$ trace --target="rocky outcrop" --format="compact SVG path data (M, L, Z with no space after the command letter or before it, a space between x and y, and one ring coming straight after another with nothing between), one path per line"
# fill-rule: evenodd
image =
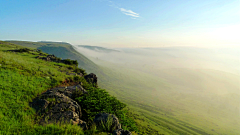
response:
M42 57L42 53L40 53L40 56L38 56L35 58L44 60L49 61L59 62L62 60L54 55L47 55L46 57ZM45 56L44 54L43 56Z
M42 59L48 61L56 61L57 59L58 58L54 55L48 55L47 57L43 57Z
M130 131L121 129L116 129L118 130L114 130L113 135L132 135Z
M110 128L115 130L117 129L121 129L121 124L120 124L118 119L115 115L106 113L100 113L96 115L94 119L94 122L97 126L98 127L102 126L102 124L110 124L108 123L112 124L107 126L110 126Z
M38 119L39 123L43 125L51 123L68 123L75 124L80 126L84 129L87 129L87 125L85 121L80 120L82 114L80 105L75 101L72 99L76 96L80 96L83 94L87 94L87 92L83 89L81 85L75 85L77 86L62 87L58 87L47 91L35 99L30 104L37 112L38 116L39 115L40 119Z
M88 129L87 127L87 123L81 120L82 118L82 113L80 105L73 99L77 99L76 98L89 93L80 85L81 83L80 84L72 86L60 87L54 88L47 91L43 93L32 101L30 104L36 111L38 116L36 120L39 124L44 125L52 123L56 123L60 124L69 123L71 124L80 126L84 130ZM121 129L121 124L120 124L118 119L115 115L106 113L100 113L96 115L94 119L94 123L100 131L105 131L109 133L113 133L115 135L131 135L131 132L126 130ZM92 82L97 83L97 78L95 74L89 74L87 78Z
M97 88L98 87L97 80L97 76L93 73L91 73L85 76L84 77L88 83L90 83L95 87Z

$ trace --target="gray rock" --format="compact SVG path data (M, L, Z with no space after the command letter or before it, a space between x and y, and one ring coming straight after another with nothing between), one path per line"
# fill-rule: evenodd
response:
M90 83L95 87L97 88L98 87L97 80L97 76L93 73L91 73L85 76L84 77L88 83Z
M96 115L94 119L94 123L95 123L97 127L101 127L103 123L104 125L109 121L111 122L108 122L112 124L108 126L112 127L110 128L115 130L117 129L121 129L121 124L120 124L118 119L115 115L106 113L100 113Z
M121 129L116 129L118 130L114 130L113 135L132 135L130 131Z
M82 88L82 86L81 85L77 85L75 86L70 86L66 88L64 87L60 87L49 90L44 93L37 98L33 100L33 102L29 104L36 110L38 115L40 115L39 124L43 125L53 123L69 123L81 126L83 129L87 129L87 123L81 120L80 119L82 115L81 108L79 104L70 97L74 97L74 95L76 91L80 91L83 93L87 92Z
M88 94L88 92L80 85L73 85L75 86L60 87L58 87L51 90L58 90L65 94L67 96L73 99L76 98L76 97L81 95L82 94Z
M58 58L54 55L47 55L47 56L42 58L43 60L50 61L56 61L57 59Z

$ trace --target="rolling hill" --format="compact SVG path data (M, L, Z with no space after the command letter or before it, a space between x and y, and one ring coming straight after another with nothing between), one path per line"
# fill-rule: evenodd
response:
M192 54L198 54L199 50L191 49L191 54L185 53L183 48L168 48L157 51L146 52L145 50L140 50L128 49L117 52L105 53L104 51L100 52L92 48L83 48L91 51L82 51L80 46L78 49L76 46L72 47L66 44L30 42L18 41L10 41L13 43L20 44L25 46L38 48L44 51L57 56L67 58L72 57L78 60L80 67L84 67L87 71L96 73L99 79L99 86L108 90L108 92L115 96L123 102L128 104L132 109L146 119L138 123L146 131L150 126L152 129L164 134L239 134L239 127L239 93L233 94L239 92L238 81L240 76L218 70L200 69L194 69L194 67L200 64L209 65L212 61L208 62L205 58L212 58L207 55L199 60L199 56L193 55ZM156 61L161 61L160 65L152 65L153 62L160 63ZM162 56L154 60L151 56ZM207 50L200 50L206 54ZM190 64L191 68L185 68Z

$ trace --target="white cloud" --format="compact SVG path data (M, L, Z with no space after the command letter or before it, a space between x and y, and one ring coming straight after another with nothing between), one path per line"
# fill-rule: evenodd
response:
M129 16L135 17L136 17L136 18L141 16L139 14L132 11L133 10L128 10L123 8L119 8L122 13Z
M119 9L123 14L127 15L132 17L132 19L136 19L137 18L141 16L137 13L132 11L133 10L129 10L122 8L119 7L121 6L114 4L116 3L110 0L106 0L111 4L109 6Z

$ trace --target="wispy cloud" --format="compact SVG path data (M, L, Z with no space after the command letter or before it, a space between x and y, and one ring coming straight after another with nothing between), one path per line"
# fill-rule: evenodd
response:
M119 8L122 13L129 16L135 17L136 18L141 16L139 14L132 11L133 10L128 10L123 8Z
M109 6L119 9L122 13L128 16L131 16L133 18L131 19L135 19L139 17L141 16L137 13L131 10L125 9L126 8L121 8L121 7L116 5L113 1L109 0L107 1L111 4Z

